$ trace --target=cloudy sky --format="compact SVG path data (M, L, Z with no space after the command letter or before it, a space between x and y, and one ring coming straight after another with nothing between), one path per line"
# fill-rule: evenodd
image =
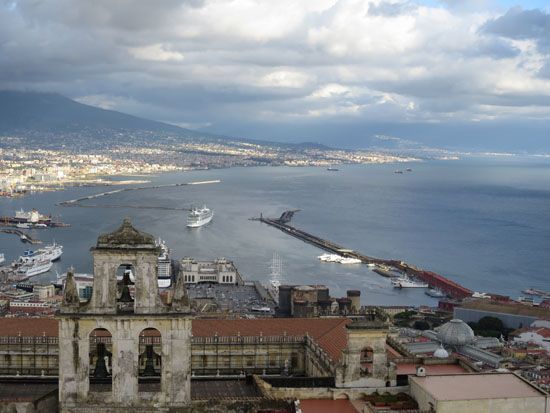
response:
M0 0L0 89L55 91L82 102L205 131L254 138L296 141L308 140L362 147L376 134L460 147L550 149L550 2L546 0L179 0L148 1L114 0L75 1L71 0Z

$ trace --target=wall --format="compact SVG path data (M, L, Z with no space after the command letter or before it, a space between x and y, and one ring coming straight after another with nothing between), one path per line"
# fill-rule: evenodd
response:
M482 317L489 316L499 318L503 323L505 327L517 329L518 328L530 326L537 318L532 316L527 316L502 313L457 307L454 310L454 317L462 320L466 322L478 322Z

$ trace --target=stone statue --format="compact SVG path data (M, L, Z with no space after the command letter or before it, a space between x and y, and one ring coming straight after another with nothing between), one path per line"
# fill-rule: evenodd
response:
M77 288L72 269L70 269L67 274L64 291L63 301L63 305L68 306L78 306L80 303L80 299Z

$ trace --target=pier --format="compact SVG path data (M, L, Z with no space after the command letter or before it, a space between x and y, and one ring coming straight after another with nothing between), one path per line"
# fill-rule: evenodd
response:
M187 208L176 208L157 206L149 206L129 205L113 204L109 205L91 204L84 205L81 202L88 200L96 199L124 192L166 188L173 187L177 187L191 185L203 185L207 184L220 183L222 180L208 180L206 181L196 181L184 183L179 183L159 185L124 188L82 197L57 203L56 205L67 207L79 207L102 208L125 208L148 209L177 210L190 210Z
M259 221L266 224L274 227L296 238L313 245L323 250L346 257L359 259L362 263L384 265L394 267L403 273L421 280L429 284L430 287L439 289L453 298L458 299L462 299L472 295L472 291L445 277L436 273L422 269L399 260L382 259L368 256L353 250L316 236L294 227L288 224L289 220L288 218L293 216L286 211L279 219L264 218L262 214L259 218L251 218L251 220Z
M23 242L27 242L31 244L40 244L42 241L39 240L34 238L20 230L16 229L10 229L12 228L8 229L0 229L1 234L2 233L13 234L19 236L20 240Z

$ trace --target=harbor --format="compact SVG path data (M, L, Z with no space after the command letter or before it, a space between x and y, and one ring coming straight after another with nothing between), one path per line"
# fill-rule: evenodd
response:
M251 220L261 222L276 228L287 234L338 256L358 260L365 264L375 265L377 269L385 270L386 274L381 274L382 276L389 277L388 272L394 269L409 278L420 280L425 286L442 292L452 298L457 299L462 299L473 295L473 291L439 274L416 267L400 260L384 259L369 256L337 244L328 240L321 238L292 226L289 223L295 211L286 211L277 219L263 217L262 213L259 218L251 218ZM404 280L398 283L398 289L406 285ZM374 271L380 274L380 271Z

